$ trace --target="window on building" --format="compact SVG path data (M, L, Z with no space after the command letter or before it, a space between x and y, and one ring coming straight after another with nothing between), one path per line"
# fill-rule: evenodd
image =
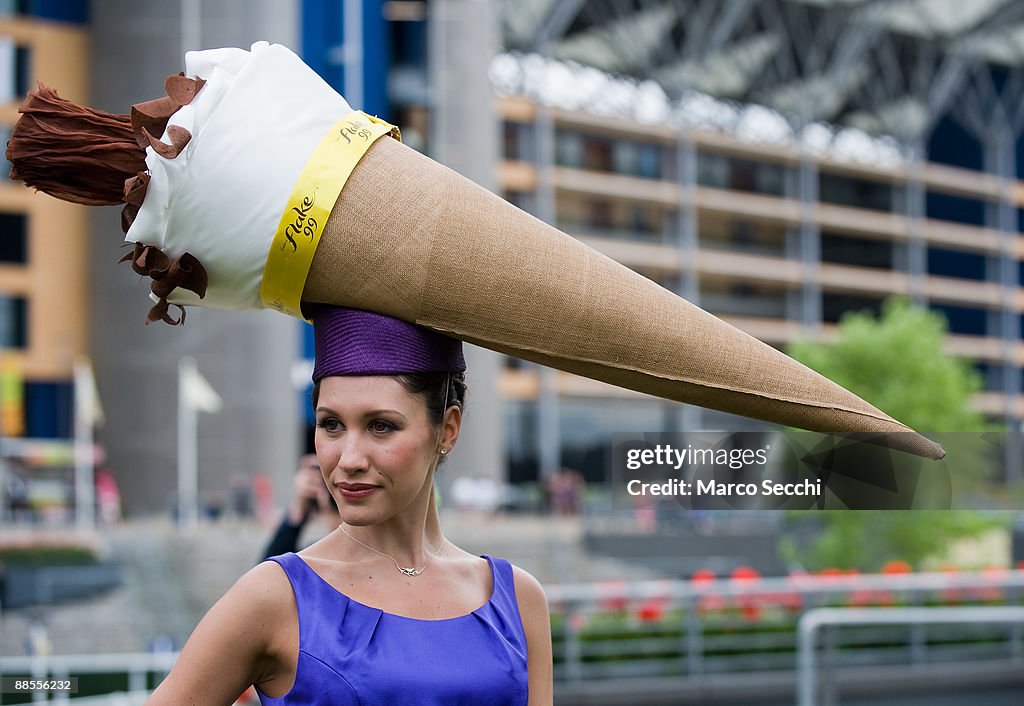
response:
M989 335L988 324L990 317L988 311L979 308L937 304L930 304L930 309L943 315L947 322L949 332L954 334L975 335ZM997 331L992 333L997 336Z
M700 245L710 249L778 257L784 256L785 251L785 230L783 226L771 223L751 221L720 214L702 214L698 222Z
M522 144L521 135L522 125L514 122L504 122L503 127L503 155L506 160L519 161L523 160L522 153Z
M928 247L928 273L934 275L945 277L954 277L975 280L986 280L986 256L975 253L968 253L960 251L953 251L940 248ZM998 273L998 268L993 271Z
M881 314L882 298L825 292L822 297L822 320L827 323L838 323L845 313L869 311L875 318Z
M637 170L638 158L636 146L633 142L626 140L617 140L613 146L613 171L620 174L633 175Z
M539 482L539 461L537 407L536 402L529 400L505 400L504 405L504 412L506 455L508 464L509 482L515 484Z
M737 316L776 319L785 319L787 315L787 291L779 286L756 284L748 282L701 280L700 305L714 314L722 316Z
M637 164L636 175L647 178L659 179L662 178L662 150L658 145L647 143L640 143L637 149Z
M782 196L785 192L786 169L779 165L706 152L699 152L697 164L697 182L702 186Z
M22 297L4 295L0 294L0 348L26 348L28 343L27 322L27 301Z
M555 154L556 163L560 166L575 168L584 168L584 145L583 138L580 134L566 130L558 130L556 133Z
M594 136L585 136L583 140L583 168L588 170L608 172L613 171L613 161L612 157L613 143L610 139Z
M891 270L894 265L894 250L891 242L851 237L829 233L822 233L821 240L821 258L824 262L863 267Z
M825 173L820 173L819 197L822 202L872 210L891 211L893 207L893 188L891 184Z
M590 198L573 195L564 195L558 199L556 206L556 226L573 235L593 236L650 242L661 242L663 238L665 214L661 208L653 205L610 200L602 198Z
M0 263L25 263L27 259L27 219L24 214L10 213L0 213Z
M665 402L653 400L588 399L563 397L559 402L559 417L562 466L580 472L589 483L608 483L611 478L611 442L613 434L637 432L658 432L667 431Z
M31 438L70 438L73 433L73 392L71 383L63 382L25 382L25 435Z
M942 193L928 192L926 196L926 209L927 217L942 220L973 225L982 225L985 221L985 203L979 199L951 195Z
M15 49L14 60L13 75L14 91L16 96L20 97L25 96L32 87L31 82L31 50L27 47L19 46Z

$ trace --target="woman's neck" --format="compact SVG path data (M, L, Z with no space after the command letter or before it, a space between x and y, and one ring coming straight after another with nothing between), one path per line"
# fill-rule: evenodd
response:
M409 510L380 523L366 526L353 526L342 522L342 528L357 545L361 542L375 550L391 557L402 566L421 566L440 551L445 541L441 527L434 488L431 482L427 498L423 501L414 503ZM366 547L359 547L364 552Z

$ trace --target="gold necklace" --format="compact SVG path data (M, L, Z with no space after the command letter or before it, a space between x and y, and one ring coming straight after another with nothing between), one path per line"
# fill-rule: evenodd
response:
M403 567L389 554L385 553L370 546L361 541L349 533L344 527L344 523L340 523L337 527L351 539L362 546L374 552L391 559L399 571L406 576L418 576L425 570L431 559L440 554L443 547L443 543L433 554L429 555L423 566L417 570L415 567Z

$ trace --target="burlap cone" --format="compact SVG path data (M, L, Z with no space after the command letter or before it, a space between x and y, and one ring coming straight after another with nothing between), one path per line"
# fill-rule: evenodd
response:
M511 205L458 174L394 140L377 140L349 179L330 217L303 292L303 302L336 304L377 311L427 326L482 346L556 368L664 398L815 431L879 433L883 444L935 460L944 456L942 448L821 375L589 247Z

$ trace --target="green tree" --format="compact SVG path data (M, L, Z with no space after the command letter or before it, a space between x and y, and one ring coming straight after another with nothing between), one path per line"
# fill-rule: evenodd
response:
M802 341L793 343L787 351L791 356L862 397L894 418L916 429L927 432L977 432L986 429L983 416L969 407L970 398L982 389L982 377L969 363L944 352L947 327L944 318L935 312L913 306L903 299L891 298L884 303L879 319L867 312L850 313L841 319L835 341L830 344Z
M788 354L855 393L898 420L922 432L981 432L987 428L983 416L970 408L970 398L982 389L982 376L967 362L945 353L946 322L939 314L913 306L901 299L887 299L878 318L867 312L844 315L832 344L801 341L791 345ZM947 550L953 541L976 536L1004 523L1004 518L963 510L939 511L831 511L803 518L817 525L809 542L784 541L781 553L813 570L831 566L876 570L887 560L900 559L916 565ZM985 454L980 435L960 434L942 437L950 458ZM969 477L958 474L959 493L978 487L983 472ZM985 469L987 463L959 463L958 467Z

